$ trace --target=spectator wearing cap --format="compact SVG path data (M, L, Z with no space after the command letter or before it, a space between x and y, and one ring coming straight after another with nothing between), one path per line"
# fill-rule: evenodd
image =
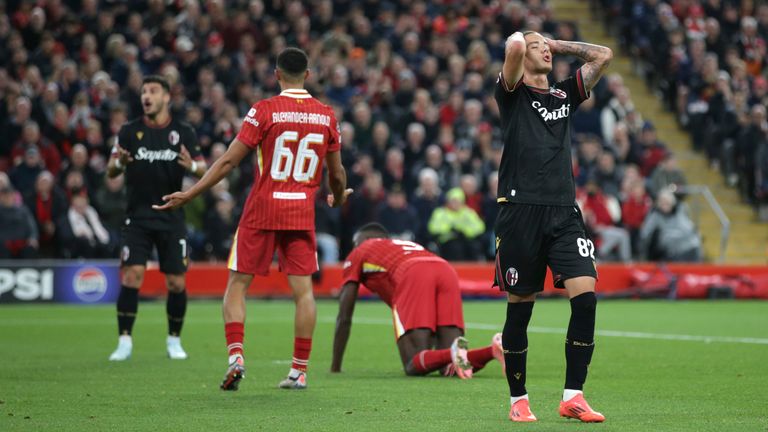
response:
M447 260L454 261L477 260L483 256L482 235L485 231L485 224L476 212L465 205L465 196L460 188L453 188L446 193L446 204L434 210L428 224L428 231L435 239L439 248L440 256Z
M403 240L414 241L417 233L420 229L418 214L416 210L408 201L406 193L399 185L395 185L390 188L385 201L381 203L377 209L377 220L389 231L390 237Z
M43 171L38 176L36 180L34 190L24 195L24 202L34 218L36 222L39 235L39 246L41 255L48 257L52 257L56 256L56 242L57 228L56 224L67 211L67 201L64 194L55 182L55 177L48 171Z
M14 167L10 174L10 179L17 190L23 195L33 190L35 182L38 176L44 169L44 164L37 146L31 146L26 149L22 161Z
M642 152L640 168L642 176L647 177L651 175L658 165L668 153L666 146L662 142L657 139L656 131L654 125L647 120L643 125L641 132L637 141L641 144Z
M0 259L21 258L26 260L37 257L38 241L38 231L35 221L26 206L17 202L14 189L9 184L1 184L0 189Z

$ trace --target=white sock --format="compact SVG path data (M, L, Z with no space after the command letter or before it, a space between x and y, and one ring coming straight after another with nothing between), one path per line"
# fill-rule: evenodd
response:
M510 397L511 405L513 405L520 400L524 399L527 400L529 399L528 394L526 394L521 396L515 397Z
M173 343L180 343L180 337L178 336L173 336L169 335L168 337L167 335L167 342L168 344Z
M241 354L237 353L239 354L234 354L229 356L228 360L228 364L231 364L235 362L239 358L243 360L243 364L244 362L244 358Z
M119 344L127 344L132 346L132 336L130 335L120 335L119 338Z
M563 396L563 401L568 401L574 397L580 394L583 394L583 391L577 390L564 389Z
M291 378L296 378L303 372L299 370L294 368L291 368L288 376Z

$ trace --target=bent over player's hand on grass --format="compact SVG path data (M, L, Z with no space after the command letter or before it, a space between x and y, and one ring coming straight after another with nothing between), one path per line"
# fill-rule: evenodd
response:
M350 188L346 188L344 192L342 199L338 202L337 203L333 195L334 194L328 194L327 199L328 204L330 207L334 207L334 208L342 206L346 201L348 196L354 191Z
M180 207L184 205L189 199L187 193L183 192L175 192L169 195L163 196L163 200L166 203L162 205L154 205L151 207L155 210L159 210L163 211L168 210L172 210Z

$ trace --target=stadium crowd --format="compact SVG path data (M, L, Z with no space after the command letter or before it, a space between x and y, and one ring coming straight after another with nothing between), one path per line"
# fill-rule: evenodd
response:
M768 70L766 66L766 43L768 39L768 5L764 2L721 0L630 0L595 0L607 12L606 16L611 27L619 35L624 48L639 60L638 65L645 72L649 85L662 94L668 109L676 113L679 123L690 131L693 149L704 151L713 169L719 169L730 186L737 187L744 201L762 209L762 217L768 220L768 123L766 119L766 105L768 101Z
M241 117L254 102L279 91L273 72L275 55L287 46L299 46L310 55L311 74L306 86L312 95L332 105L341 119L342 155L354 193L343 209L330 209L324 203L324 191L317 195L318 248L323 262L335 262L350 251L352 232L367 222L378 221L398 237L417 241L453 260L483 260L493 258L497 176L502 147L494 88L503 61L505 37L520 29L535 30L563 40L579 40L574 23L553 21L551 7L541 0L390 1L314 0L195 1L7 0L0 4L0 249L0 257L116 257L126 193L121 178L105 180L104 168L119 127L128 119L143 115L139 96L143 75L159 72L171 82L173 116L187 120L195 128L208 165L222 155L240 127ZM619 75L608 75L573 115L575 124L573 164L578 198L602 259L700 259L702 246L683 206L667 193L686 181L652 124L642 119ZM214 189L186 207L192 259L226 259L239 214L254 173L254 160L248 160ZM565 79L578 65L570 58L555 58L553 80ZM664 231L688 236L691 250L682 250ZM726 80L733 85L759 87L757 80ZM760 94L742 90L741 94L752 102Z

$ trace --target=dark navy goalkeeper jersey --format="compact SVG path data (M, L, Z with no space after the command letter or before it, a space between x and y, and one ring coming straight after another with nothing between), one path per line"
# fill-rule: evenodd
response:
M127 218L133 223L139 223L150 228L163 229L179 225L184 226L184 213L182 208L169 211L158 211L151 208L155 204L163 204L162 196L181 190L186 169L178 163L181 146L185 147L194 160L202 160L200 149L195 131L190 125L172 118L165 126L156 127L145 124L143 117L131 121L122 126L118 134L118 145L129 152L134 160L127 165L125 172L128 199L127 208ZM117 157L116 149L111 156Z
M522 77L510 90L500 73L495 92L495 98L500 110L503 143L504 147L499 172L498 201L504 203L517 203L562 206L573 206L575 201L575 189L571 159L571 117L577 108L588 96L579 69L575 75L555 84L548 89L541 89L524 85Z

